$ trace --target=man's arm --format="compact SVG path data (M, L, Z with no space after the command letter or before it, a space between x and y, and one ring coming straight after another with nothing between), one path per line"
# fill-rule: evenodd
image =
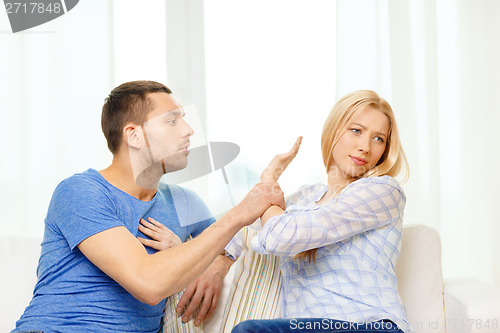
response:
M217 307L220 293L223 285L224 279L234 260L221 253L200 276L185 289L176 309L178 313L183 315L182 322L187 322L196 311L198 309L195 320L195 326L200 326L202 321L210 318ZM142 219L138 229L152 239L138 238L141 243L159 251L181 244L181 240L171 231L167 227L150 217L148 222ZM203 230L207 228L207 226L203 226Z
M124 227L115 227L91 236L80 243L78 247L87 258L139 300L148 304L155 305L165 298L183 289L205 271L239 229L251 223L272 205L284 206L283 194L277 183L258 183L241 202L192 241L149 255L142 244Z
M200 277L198 278L185 289L183 295L178 304L176 309L177 313L182 314L182 318L183 322L187 322L199 307L195 320L195 326L200 326L201 322L211 317L217 307L220 293L223 285L224 279L231 266L234 262L234 260L224 255L218 255L214 261Z

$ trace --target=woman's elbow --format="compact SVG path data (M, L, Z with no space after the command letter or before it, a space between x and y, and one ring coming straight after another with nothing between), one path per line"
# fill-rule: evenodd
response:
M290 248L290 244L284 243L265 242L262 244L262 248L264 252L265 253L270 254L274 256L285 256L289 254Z

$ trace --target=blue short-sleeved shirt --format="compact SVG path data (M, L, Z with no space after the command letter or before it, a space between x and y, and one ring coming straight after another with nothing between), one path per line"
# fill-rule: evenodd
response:
M33 329L51 332L158 332L165 301L155 306L148 305L139 301L87 259L79 250L77 246L83 240L102 231L119 226L124 226L135 236L147 237L138 231L139 219L151 217L165 225L184 241L190 236L195 237L215 221L205 204L194 192L175 186L162 184L152 200L145 202L137 199L111 185L95 170L90 169L82 173L76 174L60 183L53 194L45 222L45 229L40 258L37 271L38 279L32 300L22 316L13 332ZM155 253L155 249L147 248L148 253ZM181 225L179 218L186 220Z

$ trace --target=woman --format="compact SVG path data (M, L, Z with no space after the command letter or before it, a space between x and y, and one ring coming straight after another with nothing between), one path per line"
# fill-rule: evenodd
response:
M261 218L263 228L252 240L252 248L258 252L280 256L280 266L283 278L283 319L245 321L235 327L232 333L255 332L413 332L406 318L405 309L398 294L395 267L401 245L402 221L405 204L405 195L395 178L403 167L407 173L407 162L402 149L394 116L390 105L373 91L364 90L350 93L335 104L324 125L321 142L322 154L328 177L328 183L302 187L288 199L286 212L276 206L269 208ZM260 177L262 181L275 182L297 153L301 138L299 138L290 152L276 156Z

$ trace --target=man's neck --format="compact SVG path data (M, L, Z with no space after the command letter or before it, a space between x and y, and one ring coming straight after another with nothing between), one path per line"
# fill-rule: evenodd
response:
M157 181L151 188L144 188L138 185L131 167L125 163L114 157L112 164L105 169L99 171L102 177L112 185L124 192L142 201L149 201L154 197L158 189L159 179Z

